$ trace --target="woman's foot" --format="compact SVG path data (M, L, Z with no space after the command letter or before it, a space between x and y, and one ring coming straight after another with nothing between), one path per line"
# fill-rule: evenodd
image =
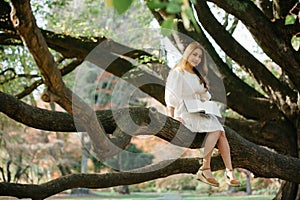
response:
M212 172L211 172L210 168L205 168L201 167L197 173L196 175L196 179L210 185L215 187L219 187L219 182L212 176Z
M225 172L225 180L227 184L231 186L236 187L240 186L240 182L235 176L233 169L226 169Z

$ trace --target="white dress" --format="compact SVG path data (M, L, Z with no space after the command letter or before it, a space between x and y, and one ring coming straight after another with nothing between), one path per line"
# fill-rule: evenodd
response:
M223 127L215 115L196 113L191 113L187 112L186 108L183 102L183 99L190 99L211 100L211 94L204 88L204 84L200 84L200 80L197 75L181 69L175 68L170 71L167 79L165 93L165 99L167 106L175 107L174 113L174 117L180 117L183 119L185 126L193 132L211 132L219 130L224 131Z

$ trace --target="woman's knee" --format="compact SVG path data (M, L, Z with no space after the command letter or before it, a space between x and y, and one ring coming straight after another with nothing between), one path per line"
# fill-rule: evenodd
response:
M220 131L220 135L219 140L221 140L225 141L226 140L228 142L226 135L224 131Z
M226 139L226 136L225 131L220 131L220 137L225 137Z
M215 132L211 132L210 135L211 136L216 137L214 138L219 138L221 134L221 132L219 131L213 131Z

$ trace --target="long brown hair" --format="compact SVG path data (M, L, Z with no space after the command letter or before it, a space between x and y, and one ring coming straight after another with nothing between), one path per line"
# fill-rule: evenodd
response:
M195 67L193 67L193 69L194 73L198 76L200 80L200 84L204 84L204 86L207 90L209 88L208 85L208 81L204 78L207 76L208 72L208 68L206 62L205 52L202 46L197 42L191 42L186 48L183 53L182 57L179 61L174 67L175 68L179 67L181 71L182 70L183 72L184 67L188 64L188 60L187 60L191 53L196 49L200 49L202 52L202 54L201 61L199 65L200 73L199 70Z

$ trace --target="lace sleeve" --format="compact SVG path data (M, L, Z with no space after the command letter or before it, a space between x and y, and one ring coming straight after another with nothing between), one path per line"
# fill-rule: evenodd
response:
M182 92L183 76L181 72L179 70L175 69L173 70L171 70L169 74L166 82L165 93L165 101L167 105L175 108L179 105L182 100Z

